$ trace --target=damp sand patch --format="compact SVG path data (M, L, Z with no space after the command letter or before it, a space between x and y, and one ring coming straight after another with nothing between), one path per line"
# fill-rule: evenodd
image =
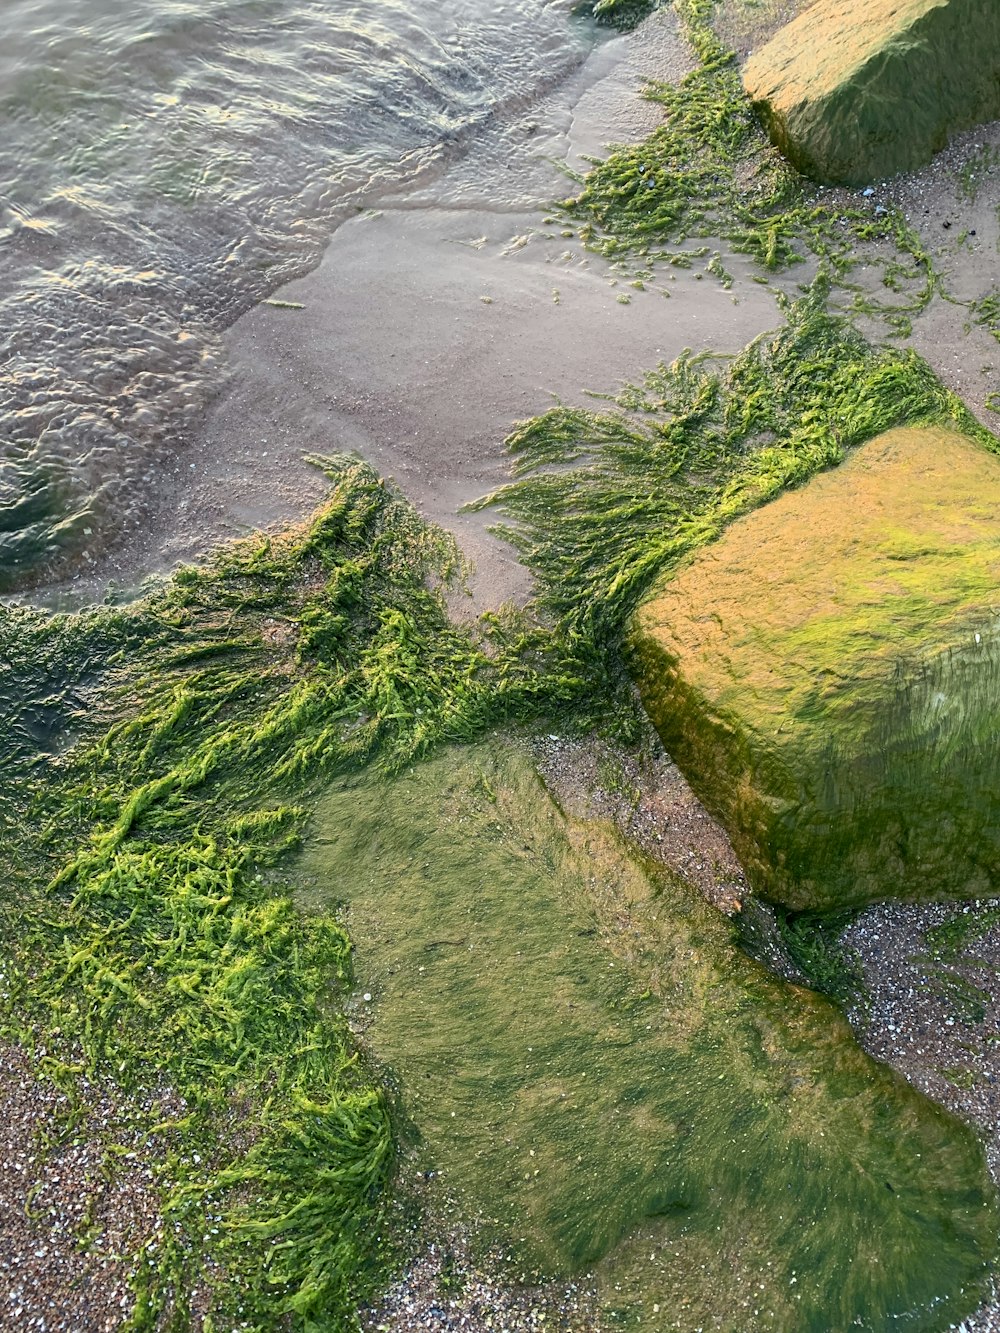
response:
M201 446L207 470L199 472L183 527L206 516L202 504L223 489L251 525L266 524L279 514L288 477L309 475L300 458L308 450L354 449L402 488L426 518L453 531L480 574L473 581L477 609L527 597L530 582L506 545L490 537L485 520L460 509L507 476L503 440L512 419L544 410L555 401L580 401L582 387L599 375L624 379L638 366L725 338L742 345L775 321L777 307L770 291L754 286L739 306L719 285L674 268L632 287L624 275L530 212L431 206L388 209L343 225L316 272L283 290L307 306L291 320L286 312L257 308L234 326L226 338L235 376L206 420ZM246 422L258 422L265 457ZM261 477L275 478L275 487L262 487Z
M605 1313L667 1330L708 1322L730 1329L864 1327L881 1330L906 1311L912 1328L937 1328L948 1310L970 1305L994 1242L995 1221L978 1144L969 1132L858 1051L838 1012L817 997L774 980L736 949L727 923L678 880L632 855L607 823L570 819L548 798L526 754L504 742L441 754L390 782L363 777L336 782L317 807L313 837L299 868L305 904L340 907L356 948L355 1022L394 1081L396 1128L419 1168L433 1171L527 1275L555 1277L595 1267Z

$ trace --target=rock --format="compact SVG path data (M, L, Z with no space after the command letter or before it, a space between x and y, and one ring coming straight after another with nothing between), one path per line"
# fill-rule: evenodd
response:
M800 171L822 182L863 185L924 164L959 131L1000 116L1000 7L995 0L818 0L747 60L743 82L777 146Z
M847 462L735 523L639 610L634 631L635 667L641 695L664 743L706 806L725 824L752 884L763 896L796 909L828 910L887 897L971 897L995 893L1000 854L1000 461L973 440L952 431L926 427L890 431L857 450Z

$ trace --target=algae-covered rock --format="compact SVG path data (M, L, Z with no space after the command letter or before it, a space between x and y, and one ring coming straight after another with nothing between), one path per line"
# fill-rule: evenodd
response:
M827 182L862 184L922 165L959 131L1000 116L1000 7L995 0L818 0L750 58L744 70L744 84L780 150L805 174Z
M974 1306L998 1237L995 1197L975 1134L859 1049L843 1017L821 998L769 975L737 948L728 923L687 884L633 852L607 823L565 812L547 795L523 749L496 741L444 751L387 781L367 772L343 776L322 797L296 878L307 909L339 905L353 940L356 992L374 997L365 1015L365 1046L391 1074L404 1175L430 1174L429 1209L476 1220L479 1244L493 1243L520 1276L587 1274L611 1327L655 1333L845 1333L850 1329L938 1333Z
M885 897L973 896L995 890L1000 878L1000 460L964 436L937 428L892 430L861 448L843 465L732 525L639 612L635 629L636 671L644 701L667 747L706 804L724 821L757 891L796 909L829 909Z

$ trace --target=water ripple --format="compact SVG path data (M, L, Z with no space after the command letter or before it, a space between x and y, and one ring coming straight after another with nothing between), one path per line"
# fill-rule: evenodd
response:
M581 60L590 36L567 21L568 1L521 0L370 0L365 5L330 0L78 0L70 13L62 0L7 0L5 41L0 56L0 246L0 590L29 586L72 561L85 562L144 521L143 501L156 475L180 450L224 371L219 334L232 320L283 282L311 268L340 218L448 159L484 124L560 79Z

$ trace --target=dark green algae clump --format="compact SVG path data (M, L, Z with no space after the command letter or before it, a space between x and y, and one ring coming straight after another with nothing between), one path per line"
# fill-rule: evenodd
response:
M584 0L575 7L575 12L591 17L602 25L628 31L635 27L659 6L660 0Z
M715 1313L724 1327L828 1329L831 1310L866 1328L939 1328L975 1305L996 1245L997 1216L979 1145L967 1129L861 1054L834 1009L769 977L734 948L727 925L678 883L636 859L607 828L562 817L497 725L632 726L598 640L504 616L464 630L450 624L435 585L454 571L455 551L359 463L331 463L332 498L303 531L239 544L132 607L50 619L16 607L0 613L11 727L3 734L5 1032L45 1048L40 1070L72 1095L82 1073L111 1077L150 1136L165 1226L136 1262L131 1329L197 1328L189 1301L196 1281L209 1284L213 1328L345 1330L392 1260L386 1206L396 1190L396 1142L417 1143L491 1235L528 1270L560 1276L597 1263L609 1318L658 1315L659 1327L689 1329L694 1312ZM387 1070L362 1057L346 1021L355 991L348 924L378 985L382 1023L372 1041ZM185 1099L184 1115L158 1109L165 1087Z

